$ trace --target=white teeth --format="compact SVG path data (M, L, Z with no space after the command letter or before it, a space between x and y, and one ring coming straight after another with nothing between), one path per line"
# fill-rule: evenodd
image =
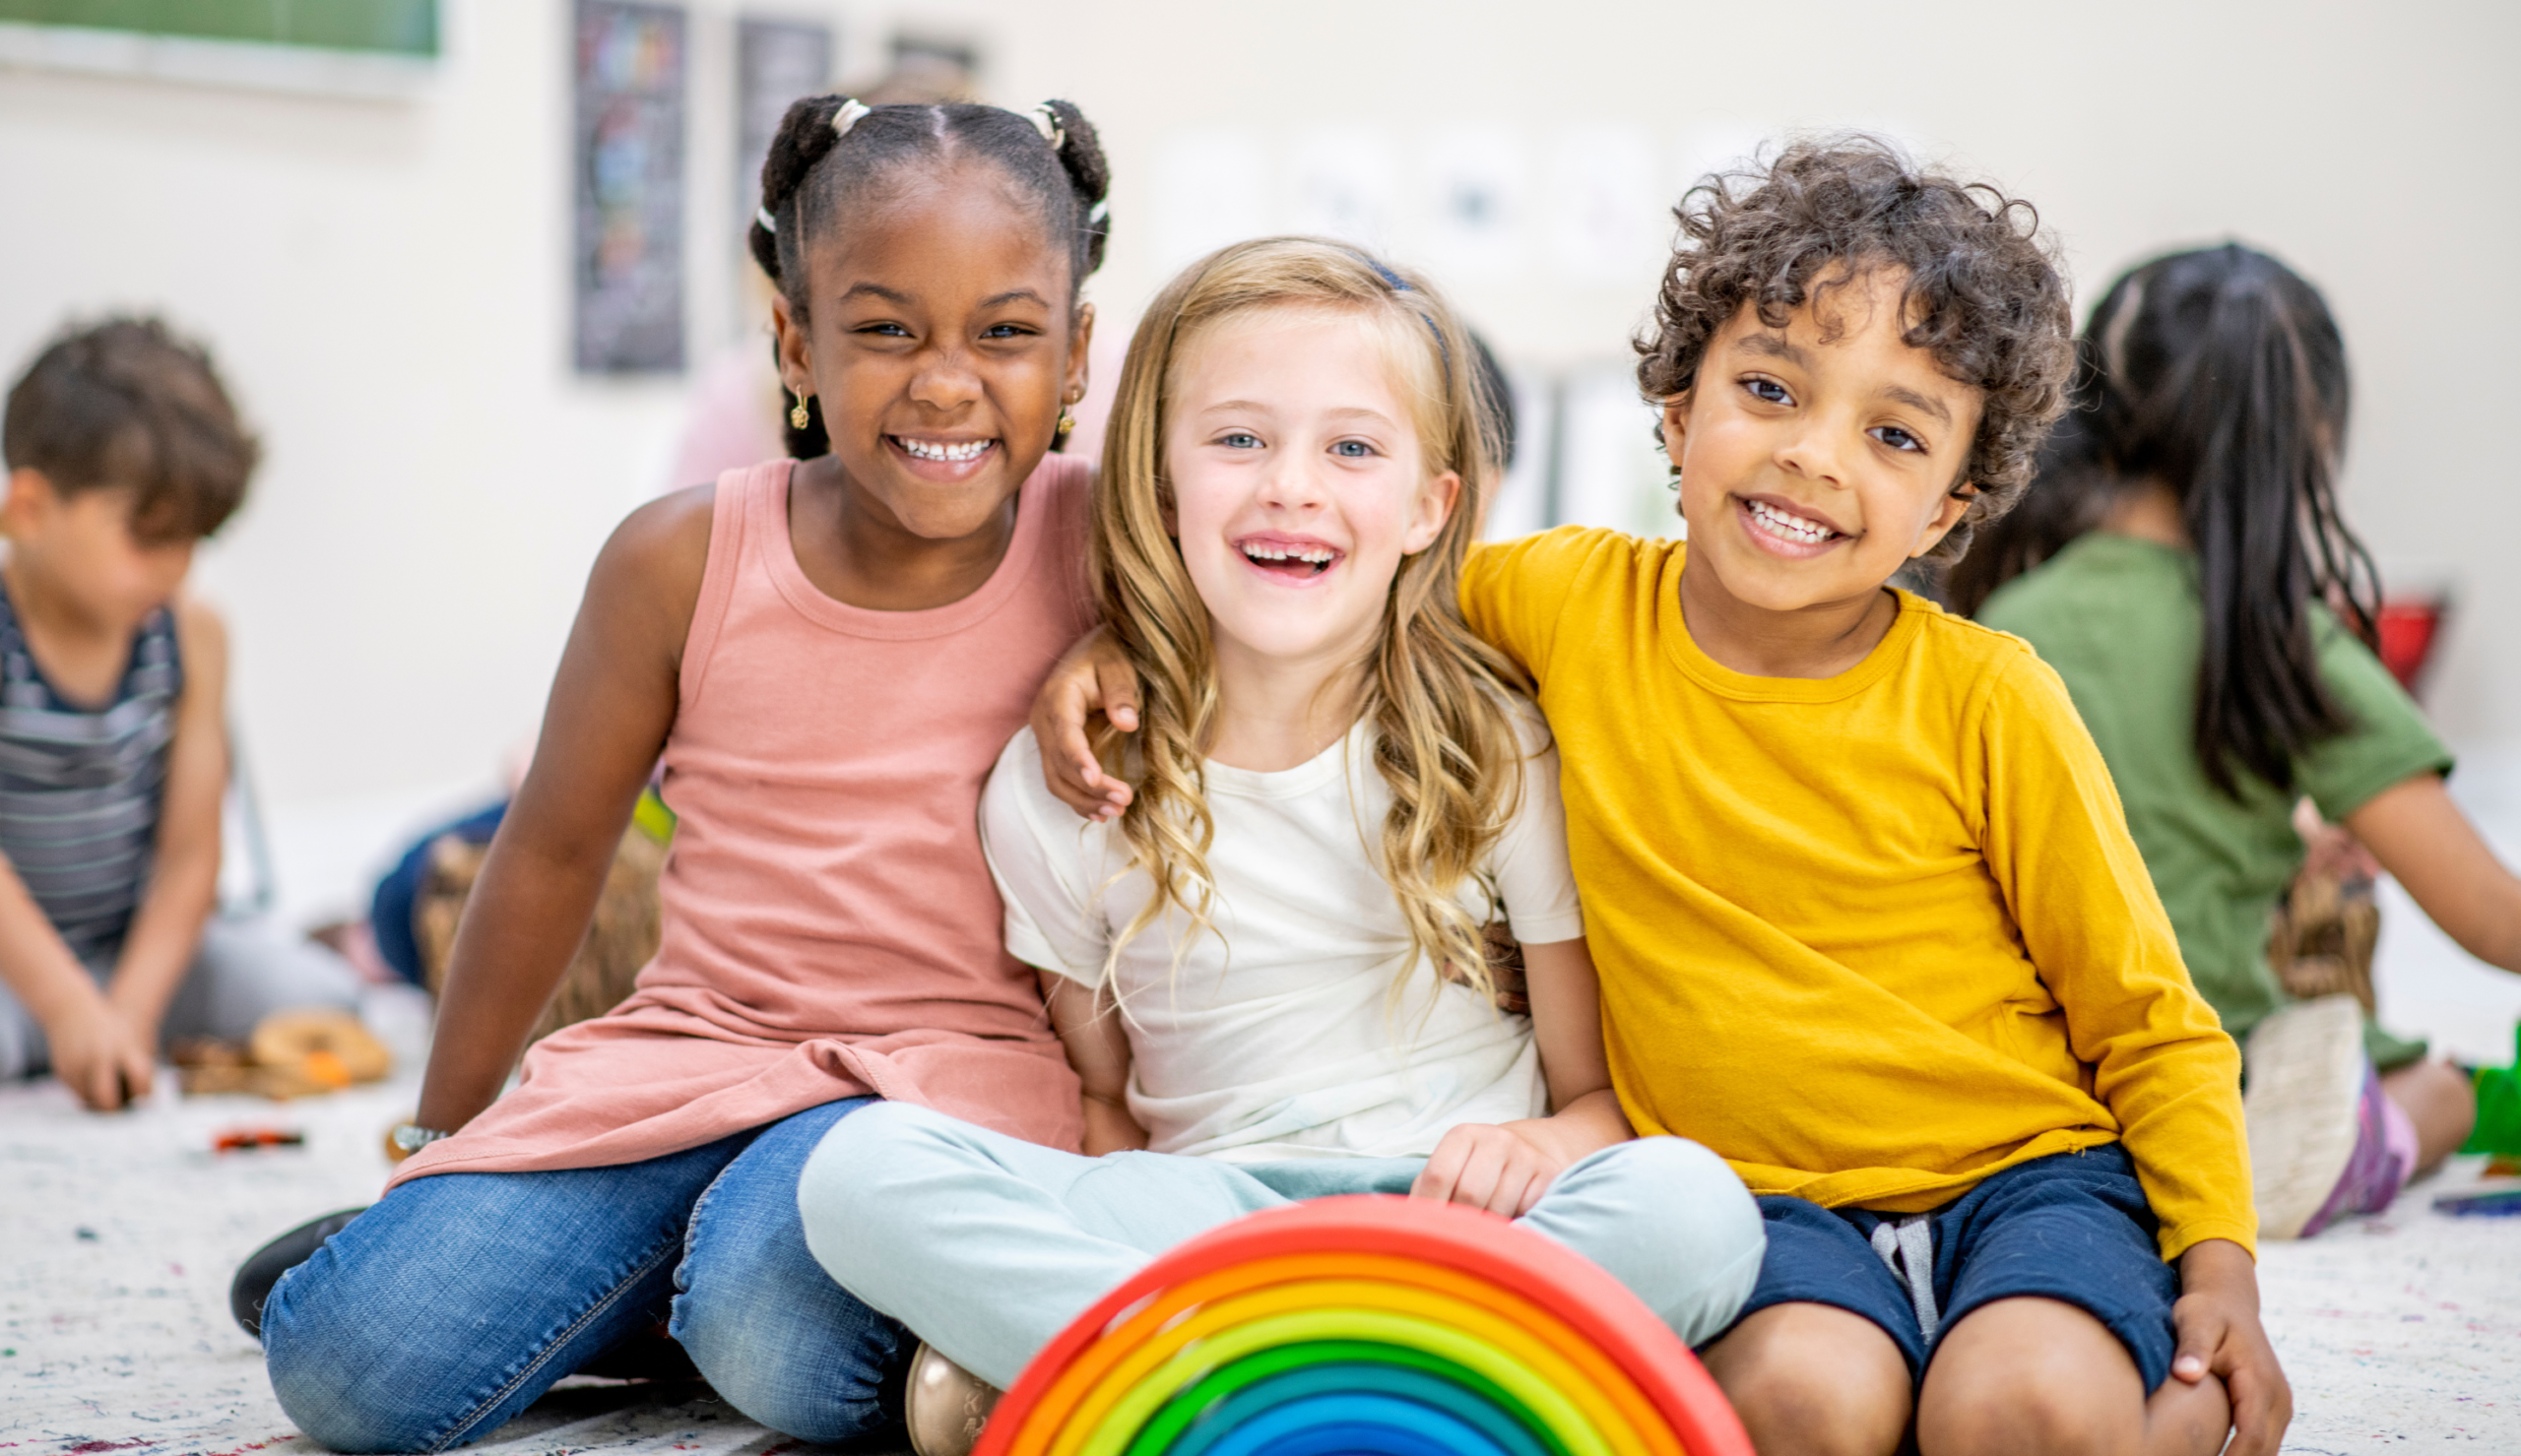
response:
M1747 505L1755 518L1778 534L1801 542L1817 542L1827 539L1834 534L1829 528L1753 500Z
M1295 549L1250 544L1241 548L1245 555L1256 562L1292 560L1317 565L1324 565L1334 559L1335 553L1330 548L1319 546Z
M907 452L917 458L947 462L964 462L977 458L988 450L994 442L987 440L952 443L931 442L896 436L896 440Z

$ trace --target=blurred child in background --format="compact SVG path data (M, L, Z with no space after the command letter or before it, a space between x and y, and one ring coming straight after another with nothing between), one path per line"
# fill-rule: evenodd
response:
M358 981L348 965L318 946L268 939L216 918L223 799L230 772L226 713L226 637L218 615L180 591L198 542L218 530L240 504L259 454L204 351L154 321L124 319L67 333L48 346L10 392L0 436L9 474L0 526L10 544L0 583L0 1069L12 1080L51 1068L88 1108L109 1110L150 1093L162 1039L200 1035L242 1040L267 1013L289 1007L353 1005Z
M2521 972L2521 887L2444 791L2452 758L2365 642L2378 601L2371 562L2340 513L2335 480L2348 418L2349 377L2341 336L2318 291L2270 256L2230 244L2162 258L2117 280L2094 311L2082 338L2076 408L2046 452L2031 508L1998 528L1953 574L1955 604L2029 640L2061 676L2105 758L2194 981L2233 1035L2250 1037L2248 1120L2260 1220L2271 1236L2310 1235L2340 1215L2385 1208L2406 1180L2459 1147L2476 1113L2468 1079L2373 1023L2347 997L2294 1004L2267 958L2271 917L2306 855L2294 815L2301 797L2353 832L2451 938L2488 963Z

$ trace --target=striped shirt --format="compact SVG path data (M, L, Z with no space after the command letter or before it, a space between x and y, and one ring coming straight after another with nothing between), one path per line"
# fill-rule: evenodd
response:
M172 614L162 607L144 620L135 637L127 668L110 704L88 710L65 701L44 678L29 650L14 605L0 590L0 851L74 953L85 962L111 957L118 949L148 882L162 808L176 703L183 680Z

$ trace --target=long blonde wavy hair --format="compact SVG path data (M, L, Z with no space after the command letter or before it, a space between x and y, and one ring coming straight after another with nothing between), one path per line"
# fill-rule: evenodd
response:
M1274 237L1230 245L1190 266L1153 300L1134 335L1123 369L1094 496L1090 566L1104 623L1136 671L1144 695L1131 764L1108 729L1100 746L1108 770L1132 778L1135 796L1119 823L1135 866L1157 890L1116 939L1106 977L1123 947L1176 906L1190 921L1174 961L1211 927L1215 886L1206 861L1214 827L1204 793L1203 757L1213 732L1217 694L1209 621L1167 522L1173 500L1165 476L1167 408L1187 358L1221 323L1266 309L1353 314L1379 326L1397 395L1412 408L1424 476L1455 472L1462 484L1448 521L1430 547L1402 560L1390 591L1359 716L1375 724L1374 763L1392 795L1378 843L1369 847L1399 904L1416 951L1448 977L1493 995L1480 924L1455 899L1515 810L1522 756L1509 706L1520 674L1468 629L1458 607L1458 578L1495 478L1499 443L1469 336L1442 297L1423 282L1344 245L1315 238Z

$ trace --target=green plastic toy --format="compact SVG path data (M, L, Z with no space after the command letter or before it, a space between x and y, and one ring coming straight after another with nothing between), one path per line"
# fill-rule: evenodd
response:
M2477 1118L2473 1132L2460 1151L2494 1155L2499 1161L2521 1158L2521 1027L2515 1027L2515 1065L2504 1067L2480 1067L2473 1074L2477 1100Z

